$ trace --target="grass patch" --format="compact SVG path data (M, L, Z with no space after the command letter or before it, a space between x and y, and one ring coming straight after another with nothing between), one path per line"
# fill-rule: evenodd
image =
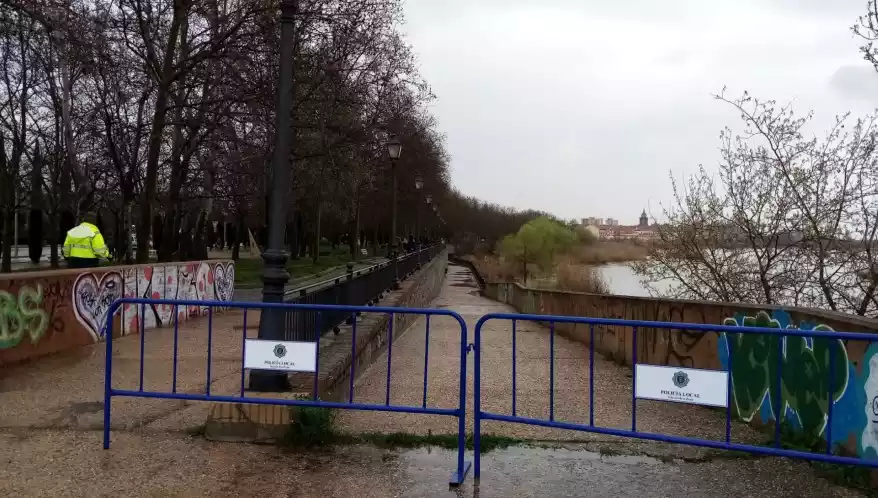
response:
M419 435L401 432L388 434L378 433L367 433L348 435L339 435L336 444L370 444L383 448L403 448L436 447L453 450L458 448L458 438L456 434L435 434ZM525 443L526 441L510 437L487 434L481 437L481 450L483 454ZM473 450L473 437L469 434L465 441L466 449Z
M290 408L292 421L288 429L283 442L289 446L310 448L333 443L336 438L334 427L336 415L335 410L315 407L300 406ZM296 399L305 400L311 397L300 396Z
M341 247L321 256L315 262L309 257L296 260L288 260L286 267L293 279L316 276L318 277L330 270L353 261L347 247ZM261 279L264 264L262 259L258 258L242 259L236 261L235 276L235 283L239 286L251 286L256 287L261 286Z
M524 284L530 287L549 290L557 290L601 294L609 293L608 285L602 278L599 272L591 266L578 262L573 256L563 255L556 258L550 271L541 271L535 264L528 265L528 282ZM489 282L513 282L522 280L523 269L520 264L516 264L493 255L485 255L477 256L468 255L463 257L472 263L483 278Z
M330 408L304 407L292 407L292 421L282 442L286 446L310 449L323 446L365 444L388 449L405 448L438 447L452 450L458 448L458 438L456 434L435 434L419 435L399 432L386 434L382 433L370 433L348 434L338 433L335 429L336 411ZM481 453L486 453L511 446L525 443L526 441L510 437L487 434L481 438ZM466 449L473 450L473 435L468 435L465 441ZM311 399L305 395L298 399Z
M603 457L615 456L624 454L623 452L617 448L615 448L608 446L600 446L598 453Z
M878 489L871 487L873 469L850 465L835 464L813 461L808 461L811 467L815 469L818 476L822 477L835 484L859 490L871 497L878 497ZM826 453L826 439L796 430L784 423L780 430L780 448L815 453ZM774 426L766 426L766 431L769 435L767 441L762 444L766 446L774 446ZM832 448L832 455L851 456L845 449L837 445Z

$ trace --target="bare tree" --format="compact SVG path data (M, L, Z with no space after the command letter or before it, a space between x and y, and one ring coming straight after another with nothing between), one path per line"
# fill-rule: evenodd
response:
M837 118L834 126L821 138L806 136L803 130L813 115L796 116L791 106L778 107L775 101L763 101L746 94L734 100L718 94L717 99L733 107L740 114L744 127L735 135L728 127L720 134L721 154L718 182L702 168L681 191L674 183L675 204L663 212L667 221L658 229L662 243L652 248L649 259L634 266L647 282L674 281L667 294L677 297L826 308L865 315L878 312L874 304L875 287L869 260L876 244L874 220L869 221L878 193L874 190L875 146L878 130L874 116L853 121L846 115Z

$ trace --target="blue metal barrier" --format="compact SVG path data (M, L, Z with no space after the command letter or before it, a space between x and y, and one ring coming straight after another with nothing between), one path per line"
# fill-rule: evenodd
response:
M179 400L225 402L289 406L320 407L318 408L412 413L451 416L458 419L458 442L457 467L449 483L456 486L463 482L471 464L464 460L465 445L466 379L468 345L466 323L460 315L450 310L384 307L275 303L260 303L124 298L115 301L107 312L104 415L104 449L110 449L111 398L116 397L153 398ZM350 382L347 402L331 402L318 400L319 361L320 357L319 340L316 339L314 384L312 400L264 398L245 395L245 352L242 350L240 393L236 396L217 395L210 393L213 333L213 308L244 310L242 337L242 345L246 348L247 332L247 310L280 308L289 313L302 312L316 314L315 329L309 336L319 338L321 334L321 315L343 313L351 316L352 354L355 360L357 326L356 313L381 313L389 315L388 336L387 390L384 404L354 403L355 361L350 362ZM394 318L397 314L424 315L426 319L426 337L429 342L431 316L446 316L455 319L460 324L460 374L458 406L451 408L427 408L427 395L428 353L424 354L424 382L421 406L404 406L390 404L392 344ZM113 387L113 316L125 304L141 306L141 317L146 306L173 306L175 310L173 345L172 387L170 392L147 391L144 386L144 358L146 337L144 333L144 320L140 320L140 365L138 390L117 389ZM207 379L205 394L178 393L177 377L179 324L177 318L177 306L195 306L207 309L208 324L206 362Z
M830 349L829 357L828 408L825 433L826 451L822 453L785 449L781 447L780 423L775 423L773 447L735 443L731 441L732 411L732 348L729 347L728 369L718 371L727 377L725 408L726 429L724 441L693 438L637 431L637 361L639 333L655 333L657 329L680 330L697 333L716 333L735 334L755 334L778 338L778 358L776 386L780 387L782 360L785 354L784 343L786 337L810 338L812 347L816 339L875 342L878 338L871 334L809 330L768 328L624 320L545 315L494 313L481 317L475 327L474 350L474 478L480 477L481 423L483 419L595 433L717 449L740 451L758 454L878 468L878 461L833 455L831 428L833 415L832 383L834 366L834 349ZM594 339L596 326L632 327L633 331L632 358L631 430L596 426L594 420ZM554 398L555 384L554 361L555 324L585 324L589 329L589 423L585 424L555 421ZM516 324L520 321L549 323L549 419L543 419L519 416L516 407ZM483 325L490 320L511 320L512 348L512 373L511 414L484 412L481 405L481 356L483 351L482 334ZM769 401L779 406L780 397ZM697 370L681 367L670 367L685 370ZM779 397L781 389L775 389Z

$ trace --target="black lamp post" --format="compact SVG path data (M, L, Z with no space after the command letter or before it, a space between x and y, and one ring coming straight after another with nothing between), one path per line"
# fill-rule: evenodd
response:
M399 283L398 264L399 250L397 228L397 183L396 164L401 154L402 144L396 136L391 136L386 145L391 163L392 181L392 221L391 234L392 238L391 253L394 269L394 274L393 289L398 290L400 286Z
M441 226L439 222L439 218L440 218L439 214L438 205L433 203L432 207L436 224L436 228L437 228L436 232L433 236L438 238L441 233Z
M421 212L422 208L420 200L420 192L424 186L424 182L422 177L419 174L415 179L415 183L417 204L416 221L414 233L415 237L414 244L415 242L415 248L417 252L417 257L418 267L421 263L420 261L421 255L420 256L421 249L421 232L420 234L422 219Z
M292 136L294 19L295 11L295 0L282 0L280 23L281 29L279 71L279 91L276 114L276 134L274 154L271 171L272 176L269 209L268 245L262 255L264 262L263 279L263 303L283 303L286 284L290 276L285 267L288 257L284 245L286 205L291 201L288 196L289 180L291 167L290 156ZM285 311L281 309L263 309L257 338L265 340L298 340L303 331L294 331L297 337L285 338ZM265 392L282 392L290 389L286 372L264 371L250 371L249 390Z
M427 243L430 243L432 235L431 233L432 229L432 222L430 222L426 228ZM432 203L433 199L432 195L428 194L425 199L427 204L430 208L428 209L433 209L436 207ZM429 217L429 212L428 215Z

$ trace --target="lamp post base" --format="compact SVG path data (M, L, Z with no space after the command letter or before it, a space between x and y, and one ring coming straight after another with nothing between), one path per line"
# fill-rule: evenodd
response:
M263 253L264 266L263 281L263 303L283 303L285 286L289 276L285 267L287 256L283 250L277 249L269 249ZM271 341L298 340L290 336L294 331L287 331L287 315L290 311L280 308L263 308L261 314L258 335L259 340ZM289 392L291 388L286 372L258 370L250 372L249 385L249 390L259 392Z

